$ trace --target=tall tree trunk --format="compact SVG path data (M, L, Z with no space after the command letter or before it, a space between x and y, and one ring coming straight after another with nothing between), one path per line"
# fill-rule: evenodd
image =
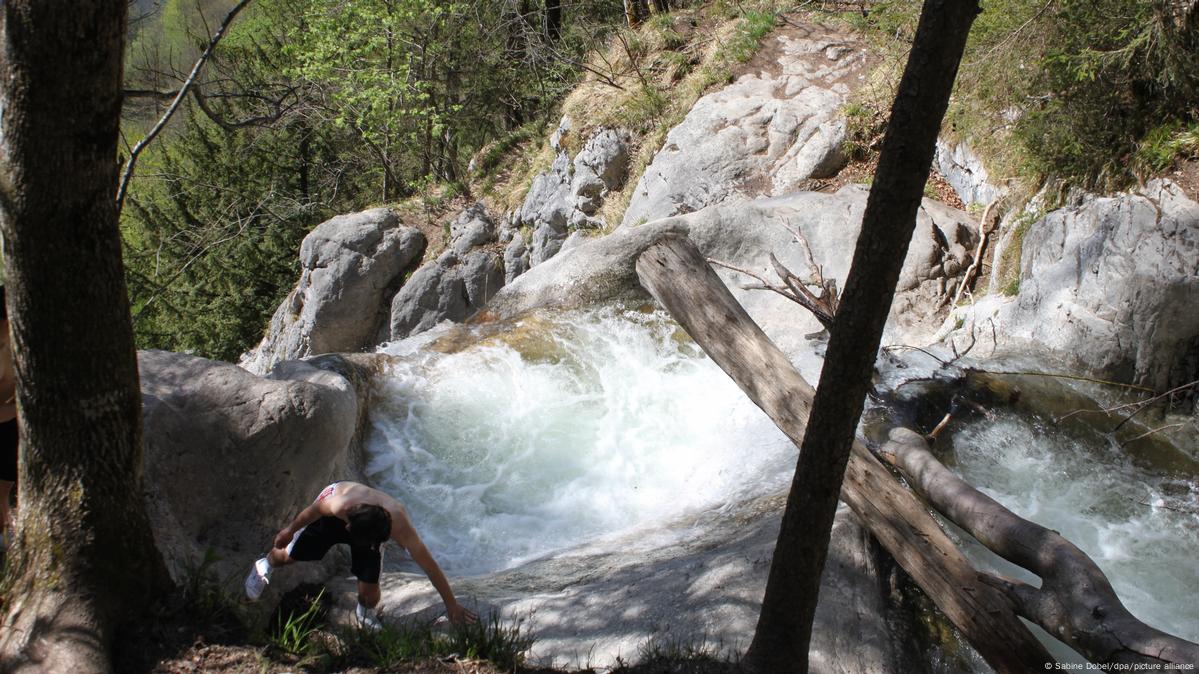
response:
M562 23L562 10L560 0L546 0L545 7L545 37L546 41L551 43L556 42L560 39Z
M9 556L8 597L0 630L0 671L107 672L107 647L113 627L159 597L171 585L152 536L142 499L141 400L114 198L118 182L117 148L126 0L6 0L0 7L0 110L0 212L18 383L17 401L21 422L21 459L15 544Z
M878 349L929 172L938 133L971 24L979 10L977 0L925 0L912 50L897 92L846 286L834 323L819 384L780 529L758 625L746 659L759 672L807 672L811 630L836 505Z
M660 14L669 12L670 9L668 0L650 0L649 5L650 12L653 14Z

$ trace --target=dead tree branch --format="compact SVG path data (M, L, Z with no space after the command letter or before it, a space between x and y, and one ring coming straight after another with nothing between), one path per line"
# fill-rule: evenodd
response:
M1005 592L1012 599L1019 614L1035 623L1095 663L1199 663L1199 645L1154 629L1137 619L1124 607L1103 572L1082 550L1056 532L1021 518L973 487L945 467L933 456L924 440L912 430L895 428L880 451L882 458L896 467L915 491L928 500L933 507L995 553L1041 577L1041 588L984 574L980 579Z
M251 0L241 0L230 9L205 49L196 62L187 78L177 92L170 106L151 130L131 150L120 179L116 196L116 209L119 217L134 171L138 157L163 129L177 111L188 92L195 84L202 69L211 56L217 45L236 16L249 4Z
M825 329L831 329L838 306L838 293L835 279L825 279L821 265L816 264L809 245L800 231L787 225L783 225L801 247L809 266L810 277L806 280L798 277L779 261L773 253L769 253L769 260L774 271L782 283L782 286L772 283L761 275L743 268L711 258L705 258L708 263L746 275L759 281L759 285L745 285L744 289L752 290L756 289L769 290L781 295L807 309L821 324ZM808 286L814 286L819 289L818 294L811 291Z

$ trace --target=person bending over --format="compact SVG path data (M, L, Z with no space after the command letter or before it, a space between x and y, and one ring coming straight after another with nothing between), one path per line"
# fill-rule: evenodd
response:
M375 610L380 598L379 582L382 559L381 544L390 538L402 546L425 573L444 601L448 618L455 623L475 623L479 617L458 603L444 574L417 534L402 505L394 498L380 491L358 483L344 481L329 485L318 495L317 499L276 535L271 552L255 562L245 582L246 596L253 601L260 597L274 569L298 561L319 561L332 546L340 543L349 544L351 552L351 570L358 580L358 603L356 613L360 624L372 628L379 628Z

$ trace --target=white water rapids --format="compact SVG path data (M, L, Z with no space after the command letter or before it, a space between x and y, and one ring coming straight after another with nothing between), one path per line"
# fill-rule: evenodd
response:
M509 567L631 529L648 529L681 516L736 503L746 496L784 489L794 468L795 448L713 363L663 314L607 309L598 311L532 316L500 333L479 331L460 348L430 348L446 329L388 345L383 351L399 357L378 386L373 405L368 474L375 483L404 501L430 549L451 574L476 574ZM1194 476L1163 478L1134 467L1115 450L1082 449L1031 421L1009 415L994 423L977 423L956 434L957 471L1017 513L1060 531L1099 562L1132 612L1150 624L1191 640L1199 638L1199 493ZM810 353L799 358L802 375L815 382L820 361Z

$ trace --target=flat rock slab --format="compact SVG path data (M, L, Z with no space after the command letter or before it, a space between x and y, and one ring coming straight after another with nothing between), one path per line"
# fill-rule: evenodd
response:
M843 167L847 159L842 150L847 125L840 110L863 75L867 61L865 46L850 34L822 26L806 25L779 31L767 39L760 68L739 78L731 85L700 98L680 125L670 131L664 144L639 180L621 226L635 225L678 214L690 213L737 195L753 196L781 194L794 189L807 179L830 177Z
M779 524L783 495L696 515L667 528L610 538L512 569L472 578L451 578L458 598L484 615L493 610L509 621L519 620L536 638L531 656L534 661L576 667L609 667L621 660L636 661L640 647L651 640L664 644L701 645L741 654L754 633ZM836 519L811 646L813 672L883 673L913 671L889 637L886 620L890 608L878 570L876 546L843 504ZM439 597L420 571L389 571L384 574L381 614L389 620L432 620L444 612ZM354 610L356 591L352 577L331 584L341 620L348 620ZM389 547L390 561L403 554Z

